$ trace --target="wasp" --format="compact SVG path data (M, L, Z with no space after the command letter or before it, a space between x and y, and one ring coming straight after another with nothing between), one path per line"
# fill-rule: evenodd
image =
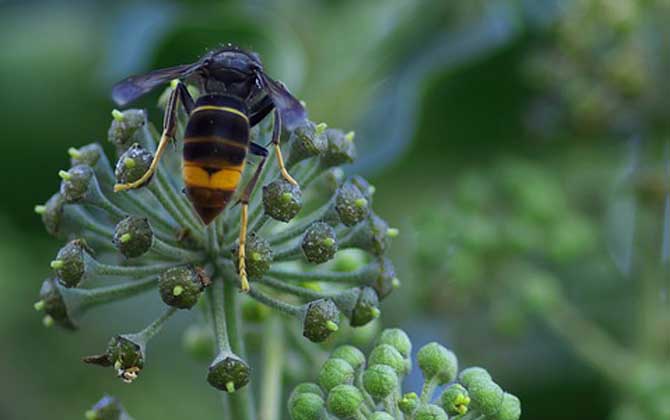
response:
M180 104L188 115L183 141L182 176L187 197L204 224L208 225L224 210L237 190L248 154L257 155L262 159L240 195L241 212L238 263L242 291L249 291L245 265L245 251L249 198L262 171L269 152L265 147L250 141L249 130L274 111L272 141L281 175L290 183L298 184L286 170L280 148L282 124L290 131L306 119L306 112L300 102L292 96L284 85L265 74L259 55L231 45L206 53L195 63L155 70L148 73L127 78L116 84L112 90L112 98L120 106L126 105L169 81L175 83L165 107L162 135L150 167L142 177L131 183L115 185L114 191L121 191L140 187L150 180L169 142L175 139L177 110ZM202 94L195 100L187 89L185 82L196 84Z

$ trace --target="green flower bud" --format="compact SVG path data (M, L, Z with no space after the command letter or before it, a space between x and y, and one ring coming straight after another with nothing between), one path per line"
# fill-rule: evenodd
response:
M272 311L268 306L262 304L255 300L251 299L245 299L241 306L242 313L242 317L247 321L254 323L261 323L268 319Z
M171 268L162 273L159 279L159 291L162 299L165 304L182 309L190 309L196 304L205 287L209 285L210 281L203 271L197 268L190 266L180 266Z
M336 416L346 419L355 415L363 402L363 394L355 386L343 384L344 385L339 385L330 390L327 400L327 406L329 411Z
M60 187L60 192L63 198L66 203L76 203L85 200L94 177L94 172L90 166L82 165L71 167L68 172L62 171L58 174L61 176L62 180Z
M398 386L399 381L395 370L391 366L380 364L371 366L363 372L362 380L366 391L377 401L384 399L392 393Z
M515 396L508 393L504 393L502 404L500 408L496 414L492 416L492 420L518 420L521 416L521 408L519 399Z
M274 219L284 222L288 222L296 216L302 207L302 194L299 186L292 184L282 178L274 181L263 187L263 204L265 213Z
M368 365L369 367L380 364L383 365L387 365L393 368L399 376L407 374L407 366L403 357L395 348L387 344L380 344L373 349L369 355L368 360Z
M416 393L412 392L411 393L407 393L402 396L398 402L398 407L405 415L409 416L415 411L417 407L419 402L419 398Z
M232 393L246 385L250 379L250 369L246 362L233 353L227 352L221 352L214 361L210 364L207 380L210 385L220 390Z
M85 278L86 268L86 253L88 249L84 241L80 239L76 239L67 243L64 247L60 249L55 259L51 261L51 265L60 283L67 288L79 286Z
M448 416L441 407L433 404L421 404L417 409L414 416L414 420L448 420Z
M460 384L456 383L449 386L442 394L440 398L441 405L447 414L451 416L462 415L467 413L470 402L470 398L467 390Z
M386 344L390 345L396 349L404 358L409 358L411 354L412 344L407 334L403 330L396 328L390 328L382 331L377 341L377 345Z
M318 383L324 390L329 391L337 385L346 384L353 384L355 376L354 368L344 359L334 358L330 358L324 362L318 376Z
M211 329L201 324L191 324L184 332L182 338L182 345L186 352L190 354L195 360L202 361L212 360L215 355L215 339Z
M318 126L310 121L309 121L292 131L289 140L289 149L288 158L285 165L290 168L301 161L321 154L326 150L328 142L324 133L321 125Z
M153 232L147 217L129 216L120 221L116 226L113 238L113 242L117 249L125 256L129 258L139 257L147 252L151 247L153 243Z
M363 220L370 213L369 203L365 195L350 181L348 181L338 188L335 197L335 209L337 212L342 223L347 226L353 226Z
M432 342L422 347L417 354L417 362L426 380L430 380L436 378L440 385L450 382L456 377L458 370L458 362L455 354L436 342Z
M308 382L302 383L297 385L293 390L289 398L289 406L292 406L292 401L300 395L308 393L315 394L323 398L324 397L324 393L320 387L315 383Z
M309 226L303 237L301 246L304 254L307 260L312 263L319 264L323 263L333 258L338 248L337 241L334 229L324 222L316 222Z
M349 179L355 185L368 201L371 206L372 203L372 198L375 191L375 187L370 184L366 179L358 175L354 175Z
M389 225L383 220L371 211L367 219L357 224L347 236L346 240L341 244L342 248L347 248L351 247L363 249L377 256L383 256L387 250L390 244L389 235Z
M63 298L56 281L53 279L46 279L43 283L41 287L39 296L40 300L35 305L37 310L43 310L47 317L59 325L67 329L77 329L74 323L71 319L68 313L68 309Z
M491 380L490 379L478 378L480 379L471 381L469 385L466 385L471 401L471 407L479 411L486 416L492 416L498 412L502 405L504 393L500 386Z
M248 277L252 279L257 279L262 277L270 268L274 256L272 248L269 242L260 236L254 233L248 234L245 250L246 251L245 255L246 269ZM238 243L233 251L236 261L237 261L239 249L239 245Z
M465 386L466 388L472 384L478 381L485 380L490 380L492 379L490 375L484 368L478 367L470 367L461 371L458 378L459 382Z
M388 413L386 412L382 412L378 411L373 413L372 414L369 418L371 420L394 420L394 417Z
M303 336L314 342L319 342L323 341L334 332L338 330L340 319L340 312L332 300L328 299L320 299L306 304L305 315L303 321Z
M289 401L289 413L292 420L320 420L324 418L325 404L322 396L314 393L301 393Z
M399 286L399 281L396 275L394 267L390 259L388 258L380 258L378 264L378 270L372 281L368 284L375 289L378 295L379 299L383 299Z
M364 287L359 289L360 293L355 307L354 306L350 321L350 326L357 327L365 325L375 319L379 317L380 313L379 307L379 300L376 291L369 287Z
M333 359L342 359L348 362L353 369L357 370L362 367L365 363L365 355L357 348L353 346L349 345L343 345L338 347L331 353L330 357Z
M85 414L86 420L129 420L131 419L124 408L116 398L106 395L100 400L89 410Z
M141 178L149 168L153 159L153 155L148 151L136 143L123 152L117 162L115 170L115 175L117 183L124 184L134 182ZM144 186L149 183L151 178L145 182Z
M122 153L139 140L138 132L146 123L146 115L143 110L132 109L114 113L114 118L108 131L108 140L116 146L118 154Z
M327 167L339 166L352 163L356 157L356 151L353 139L353 133L349 135L345 134L342 130L336 129L327 129L325 133L327 141L327 147L324 154L321 157L322 164Z
M52 235L57 235L60 231L63 213L63 208L65 201L63 197L60 193L56 193L50 197L50 198L39 211L41 215L44 226L48 233Z
M129 383L133 382L137 377L144 366L145 360L145 344L133 335L120 335L112 338L107 347L106 353L99 355L88 356L83 358L84 363L99 365L104 367L113 366L119 376L124 382Z

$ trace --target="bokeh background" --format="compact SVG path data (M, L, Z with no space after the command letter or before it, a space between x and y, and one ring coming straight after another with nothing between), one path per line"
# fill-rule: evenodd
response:
M393 256L403 287L383 304L381 324L406 328L417 344L436 339L456 351L462 363L486 365L504 388L520 396L526 419L670 419L670 306L668 302L670 238L670 149L669 142L670 6L664 0L499 0L444 1L440 0L138 1L20 1L0 1L0 117L3 141L0 162L0 419L76 419L105 392L118 396L136 419L217 418L219 397L204 381L203 365L189 359L181 350L181 330L189 318L183 316L152 344L150 366L136 384L127 387L107 372L83 365L78 357L97 352L111 335L144 325L155 302L149 298L142 314L135 305L109 307L90 316L77 334L43 327L32 305L59 244L46 234L32 207L45 201L59 186L58 170L68 165L67 148L105 139L111 111L110 86L122 77L154 68L194 61L208 49L229 41L259 52L270 74L284 81L308 105L311 119L357 132L358 160L355 167L376 185L375 209L402 233L393 243ZM161 122L155 95L142 100L154 121ZM408 388L417 386L419 378L408 378Z

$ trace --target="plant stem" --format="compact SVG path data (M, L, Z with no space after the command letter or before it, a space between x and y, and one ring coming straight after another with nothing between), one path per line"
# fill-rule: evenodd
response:
M160 332L167 320L176 313L177 309L176 307L167 307L161 316L155 320L136 335L145 344L159 332Z
M266 322L264 338L265 337L263 357L263 373L261 387L261 405L259 411L260 418L266 420L279 420L281 411L280 406L280 399L282 395L282 367L285 350L285 345L280 320L277 316L273 316Z
M210 307L214 334L219 352L230 351L230 345L227 333L226 318L224 309L223 292L223 279L217 276L213 279L212 284L207 291Z
M276 299L262 292L253 284L248 292L251 297L255 299L259 302L269 307L289 315L296 316L300 316L302 313L302 308L298 306Z

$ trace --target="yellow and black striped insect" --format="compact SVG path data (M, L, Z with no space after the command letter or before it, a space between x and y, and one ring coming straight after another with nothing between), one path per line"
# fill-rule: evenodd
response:
M230 45L205 55L195 63L156 70L143 75L129 77L114 86L112 96L116 103L122 106L142 96L157 87L173 80L178 80L168 100L165 111L162 135L153 160L147 172L135 182L115 185L115 192L139 187L145 184L157 169L158 163L170 139L175 138L177 106L182 105L189 117L184 136L182 172L186 194L203 223L207 226L223 211L237 189L248 153L260 156L262 160L238 199L242 205L239 245L239 270L242 290L247 291L249 287L245 267L245 252L248 200L262 170L268 153L267 148L249 141L249 130L274 110L274 124L272 138L281 174L288 181L297 184L285 169L279 145L282 124L291 130L306 118L306 113L299 101L290 94L283 84L267 76L257 54ZM186 87L184 80L197 85L203 94L194 101Z

